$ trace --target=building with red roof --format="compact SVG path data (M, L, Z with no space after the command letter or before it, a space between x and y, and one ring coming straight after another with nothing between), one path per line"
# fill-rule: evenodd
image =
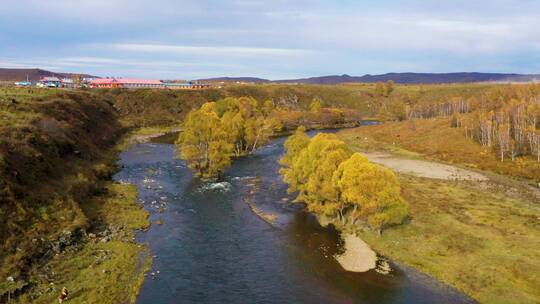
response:
M89 81L89 88L123 88L132 89L151 88L174 89L183 89L188 90L205 89L210 87L209 85L200 82L188 81L170 81L170 82L158 80L137 79L127 78L100 78Z
M90 88L129 88L133 89L140 88L164 88L164 84L159 80L136 79L128 78L103 78L99 79L95 79L90 82Z

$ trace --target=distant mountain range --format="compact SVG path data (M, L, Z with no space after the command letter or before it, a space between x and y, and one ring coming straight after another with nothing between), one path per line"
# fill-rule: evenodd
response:
M418 84L423 83L427 84L446 83L462 83L485 82L525 82L540 81L540 74L487 73L467 72L461 72L459 73L390 73L378 75L351 76L347 75L335 75L296 79L274 80L252 77L221 77L215 78L199 79L200 81L215 82L235 82L258 83L287 83L310 84L331 84L354 83L364 83L385 82L389 80L402 84ZM29 81L37 81L42 77L48 76L65 77L72 77L76 74L70 73L58 73L40 69L14 69L0 68L0 81L25 81L28 74ZM88 74L79 74L83 77L96 77Z
M0 81L26 81L28 75L28 80L33 82L38 81L43 77L50 77L69 78L74 76L76 74L70 73L58 73L40 69L18 69L0 68ZM85 74L78 74L82 77L96 77L91 75Z
M261 78L253 77L219 77L217 78L213 78L199 79L196 81L217 82L237 82L256 83L268 83L273 82L270 80Z
M201 81L209 81L214 82L218 81L231 82L275 83L323 84L361 83L385 82L392 79L395 83L408 84L415 84L424 83L428 84L443 83L461 83L484 82L525 82L540 81L540 75L524 74L492 73L462 72L460 73L392 73L377 75L352 76L346 75L335 75L296 79L278 80L273 81L266 79L250 77L225 77L219 78L201 79Z

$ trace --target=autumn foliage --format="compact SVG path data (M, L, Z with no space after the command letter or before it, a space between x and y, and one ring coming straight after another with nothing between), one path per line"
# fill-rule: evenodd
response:
M178 140L180 144L180 157L185 160L190 168L195 171L197 175L203 178L209 178L218 176L226 168L230 165L233 148L231 141L231 136L225 132L223 123L215 111L215 103L205 103L199 110L193 111L188 115L184 124L184 132L182 132Z
M358 153L353 153L344 142L340 140L333 134L320 133L311 139L304 133L304 129L300 128L285 142L286 153L280 161L282 168L280 172L284 180L289 186L289 192L299 193L295 201L304 202L310 212L336 219L342 226L364 224L379 232L387 226L402 223L408 212L408 203L400 196L400 184L395 174L387 169L371 163L365 157Z
M262 145L266 143L276 130L280 129L280 123L268 116L273 110L273 104L269 101L259 104L254 98L243 97L239 98L226 98L216 102L210 102L203 104L200 108L189 113L183 125L183 131L177 140L177 144L180 156L188 165L190 169L194 170L196 175L204 179L219 178L223 171L230 165L232 157L244 155L252 152Z
M439 117L452 117L451 124L453 128L462 128L466 137L473 139L484 147L491 148L498 156L500 161L513 160L519 156L532 156L540 163L540 86L534 85L511 85L494 87L483 91L479 90L473 95L464 91L456 95L427 103L418 103L410 102L406 104L406 119L420 119Z

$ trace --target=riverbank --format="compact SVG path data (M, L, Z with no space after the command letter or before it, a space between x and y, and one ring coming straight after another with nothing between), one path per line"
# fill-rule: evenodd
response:
M149 227L148 214L136 201L137 191L135 186L108 182L103 185L103 193L86 202L83 210L89 217L93 224L91 228L83 234L81 238L64 246L49 259L36 265L29 275L29 280L33 286L12 303L55 303L62 287L66 287L69 292L69 301L76 303L135 303L137 295L144 279L144 275L150 267L152 259L149 251L144 244L136 244L135 239L135 232Z
M386 167L398 173L400 173L435 179L449 180L488 181L486 176L480 173L450 165L429 161L399 157L388 153L374 152L370 153L363 153L369 160L369 161Z
M537 303L540 299L540 279L537 275L540 271L540 254L537 249L540 245L540 216L538 192L527 184L488 172L478 172L489 179L482 180L428 178L402 171L399 175L404 198L410 203L410 221L402 225L387 229L380 238L373 232L358 230L357 234L376 251L400 263L410 266L460 290L482 303ZM386 153L387 160L391 155L394 164L401 159L423 161L414 165L423 165L424 155L378 141L375 133L370 136L369 127L340 131L339 136L357 152Z

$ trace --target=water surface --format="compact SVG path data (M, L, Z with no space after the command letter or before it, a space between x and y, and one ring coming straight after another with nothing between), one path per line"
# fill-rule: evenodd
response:
M343 247L338 232L331 228L322 228L313 217L303 212L300 205L291 203L285 186L279 178L277 161L283 152L283 138L276 139L253 155L237 159L226 174L226 182L219 184L201 183L193 177L183 162L175 158L174 145L159 143L136 144L121 154L120 162L123 167L114 179L135 184L139 190L139 200L151 214L152 228L138 235L138 242L148 243L155 256L151 272L146 278L138 298L138 303L462 303L471 302L468 298L428 277L408 269L403 269L391 263L393 270L388 276L372 270L365 273L354 273L343 270L333 257ZM274 225L263 220L249 208L246 199L264 212L278 215Z

